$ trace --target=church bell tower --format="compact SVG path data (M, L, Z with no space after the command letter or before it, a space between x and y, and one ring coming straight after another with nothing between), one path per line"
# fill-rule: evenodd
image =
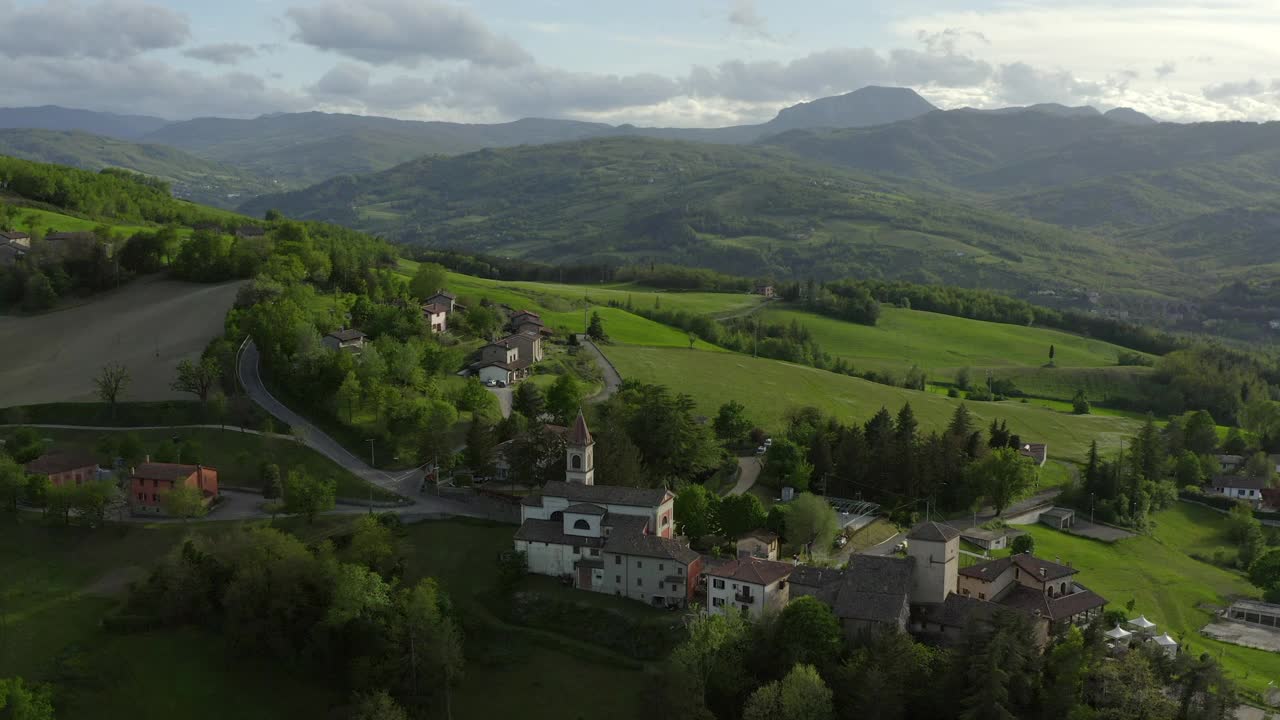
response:
M594 446L595 442L589 431L583 414L580 410L571 429L566 441L567 463L566 482L587 485L594 485Z

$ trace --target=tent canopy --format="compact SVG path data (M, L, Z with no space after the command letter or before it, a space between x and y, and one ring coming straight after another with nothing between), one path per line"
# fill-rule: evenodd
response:
M1162 646L1176 646L1179 644L1166 633L1158 637L1154 638L1154 642Z
M1145 616L1140 616L1139 618L1128 621L1128 624L1143 629L1149 629L1155 627L1156 624L1146 619Z
M1117 640L1126 638L1132 635L1132 633L1123 629L1117 625L1114 629L1110 630L1105 633L1106 637Z

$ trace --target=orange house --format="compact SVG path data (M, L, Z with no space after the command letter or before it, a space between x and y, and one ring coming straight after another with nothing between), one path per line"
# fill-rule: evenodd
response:
M26 464L25 469L28 474L46 476L54 486L77 485L96 480L99 463L93 455L85 453L69 452L54 452L45 454Z
M131 470L129 500L132 511L140 513L163 513L163 495L179 485L196 488L201 492L206 505L218 495L218 475L216 469L197 465L146 462Z

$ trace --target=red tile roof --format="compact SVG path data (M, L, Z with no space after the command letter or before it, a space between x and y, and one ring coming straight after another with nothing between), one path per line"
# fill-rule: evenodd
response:
M580 408L567 441L571 445L583 446L592 444L594 442L587 426L584 416Z
M99 464L95 456L84 452L54 452L44 454L27 464L25 468L28 473L39 475L51 475L84 468L92 468L96 470Z
M736 580L742 582L767 586L787 577L794 571L793 564L747 557L731 560L707 571L708 575Z
M197 471L199 466L175 463L143 463L136 467L131 474L133 478L161 480L172 480L188 477Z

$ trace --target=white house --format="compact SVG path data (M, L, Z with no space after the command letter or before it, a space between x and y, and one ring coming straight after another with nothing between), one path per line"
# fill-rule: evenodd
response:
M1260 505L1262 500L1262 490L1268 486L1265 479L1261 478L1237 476L1221 476L1215 478L1212 482L1213 491L1218 494L1231 499L1246 502L1256 507Z
M427 323L433 333L440 334L447 332L448 327L447 322L447 316L449 312L449 306L433 302L422 305L422 311L424 319Z
M719 613L740 612L755 618L767 612L779 610L789 602L789 589L787 581L795 568L794 564L742 556L706 570L708 610Z

